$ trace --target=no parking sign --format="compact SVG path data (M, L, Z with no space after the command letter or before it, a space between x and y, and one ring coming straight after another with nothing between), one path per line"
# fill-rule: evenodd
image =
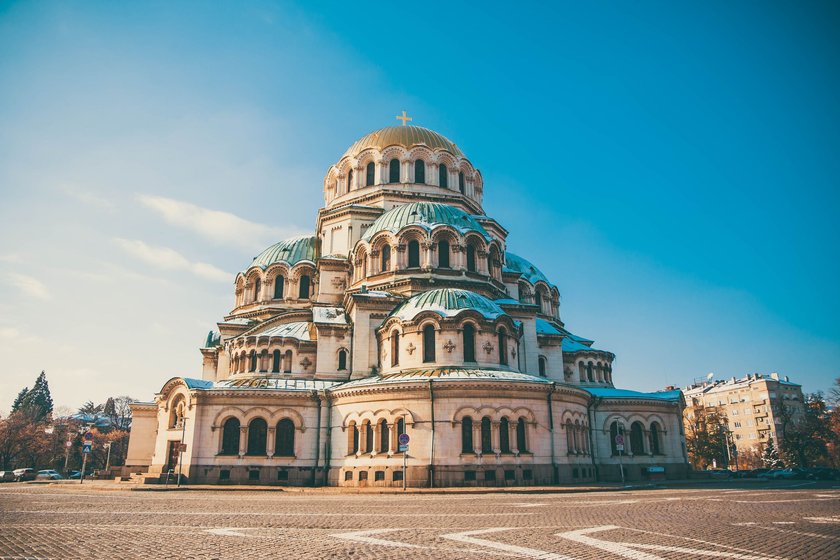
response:
M404 452L408 450L410 438L408 434L403 433L398 436L398 445L399 443L398 452Z

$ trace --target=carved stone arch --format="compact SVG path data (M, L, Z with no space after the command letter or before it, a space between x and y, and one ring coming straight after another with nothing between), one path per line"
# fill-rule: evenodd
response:
M660 430L664 433L667 425L664 420L660 415L656 413L652 413L647 416L646 421L644 425L646 430L649 431L653 422L658 422Z
M264 270L264 276L267 282L271 281L279 275L283 275L288 277L290 271L288 263L284 262L278 262L272 264Z
M306 274L310 276L310 281L314 284L316 283L317 269L313 264L307 261L301 261L293 266L290 271L290 277L297 283L303 275Z
M358 154L356 154L357 165L360 170L366 168L367 163L373 162L375 164L381 163L382 159L382 154L378 148L372 147L364 150Z
M360 413L357 411L352 411L343 418L341 426L343 431L352 425L361 425L361 420Z
M427 325L433 325L436 332L440 332L442 328L441 321L442 323L442 317L437 312L429 310L424 310L416 315L413 321L416 325L417 332L422 332Z
M235 287L237 291L242 289L245 287L246 279L245 281L245 276L242 272L238 272L236 276L235 283Z
M526 418L527 423L533 424L537 424L536 416L533 411L529 408L525 407L517 407L513 411L517 419L521 417Z
M463 406L456 410L452 417L452 424L460 423L465 416L469 416L475 420L478 412L474 407L470 406Z
M407 155L407 159L412 162L412 163L418 159L423 159L427 163L434 163L435 157L433 151L426 147L417 145L413 147L408 151Z
M402 336L403 332L403 327L401 319L395 316L390 317L378 327L378 331L386 336L391 336L391 334L394 330L398 330Z
M381 151L381 158L385 163L389 163L393 158L399 159L401 163L408 159L408 154L407 150L403 147L399 145L393 145L387 147Z
M448 225L438 225L431 231L430 238L433 243L436 243L442 240L446 240L450 242L450 246L454 246L460 242L463 236L454 228Z
M383 245L387 244L393 247L393 246L397 244L397 237L389 231L379 231L369 241L369 246L372 252L376 251L380 251Z
M387 410L388 415L387 419L389 424L395 425L398 420L405 417L406 426L414 426L416 419L413 412L403 407Z
M227 420L232 417L240 421L240 425L243 425L245 415L245 411L241 408L233 406L226 406L219 411L215 416L211 426L212 429L221 428Z
M176 391L181 394L185 395L187 399L187 404L188 408L192 408L191 395L190 390L182 377L174 377L167 381L162 388L159 394L160 400L164 403L163 410L168 411L172 399L175 395Z
M476 413L480 419L486 416L490 417L492 421L498 421L499 417L498 410L500 410L496 407L486 406L481 406L480 408L476 409Z
M611 413L605 420L603 424L602 429L605 433L609 433L611 424L616 420L620 426L621 424L624 428L625 432L629 431L631 423L626 417L620 414L616 413Z
M336 164L337 174L339 179L346 177L349 170L357 170L359 165L359 161L355 158L349 156L344 158Z
M627 418L628 423L628 427L635 422L639 422L643 427L643 428L647 429L647 419L643 414L636 412L632 412Z
M454 319L458 321L457 328L458 330L462 330L466 324L471 324L474 328L476 333L482 332L482 326L487 323L485 318L478 312L474 310L465 310L455 316Z
M409 241L416 240L421 243L421 245L429 241L429 230L422 226L415 224L411 224L401 229L396 236L399 243L399 245L407 245Z
M306 427L303 416L295 409L287 407L283 407L276 410L271 414L270 421L267 417L266 419L269 423L269 427L277 426L275 425L284 418L288 418L293 422L295 429L305 433Z
M257 418L261 418L268 423L272 415L271 411L267 408L259 406L257 407L253 407L246 410L243 420L245 425L249 424L253 419Z
M262 281L264 278L264 272L259 266L254 266L249 269L246 274L246 286L253 285L254 281L258 278Z

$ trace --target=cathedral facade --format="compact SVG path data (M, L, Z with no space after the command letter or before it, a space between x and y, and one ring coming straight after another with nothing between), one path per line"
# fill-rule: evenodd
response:
M404 125L385 128L361 137L327 171L324 181L325 206L318 212L314 234L278 242L260 253L234 280L235 307L204 340L201 376L171 378L150 403L135 403L126 470L153 480L179 470L189 482L356 486L489 486L534 485L643 478L650 473L681 478L687 471L680 391L644 393L614 388L613 353L595 348L593 341L571 333L561 319L559 289L533 263L507 250L508 230L483 211L483 177L457 146L438 132Z

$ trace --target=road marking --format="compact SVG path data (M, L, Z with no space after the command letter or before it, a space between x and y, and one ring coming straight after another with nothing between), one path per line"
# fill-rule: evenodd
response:
M766 527L758 526L756 528L774 532L775 533L787 533L818 538L826 539L834 541L839 540L837 537L810 532L793 530L791 529L784 529L777 527ZM774 522L777 523L793 523L791 522ZM734 523L732 525L738 525L740 524Z
M531 558L535 558L543 560L576 560L570 557L554 553L531 548L523 547L484 539L476 538L472 535L478 535L514 529L502 527L500 528L493 528L441 535L442 538L493 549Z
M211 534L219 536L225 536L248 537L253 537L253 535L247 535L240 532L245 529L229 528L214 528L212 529L206 529L205 531Z
M334 534L329 536L357 542L375 545L408 548L428 548L428 547L395 541L389 541L368 536L369 535L388 533L400 530L401 529L374 529L370 530Z
M382 512L358 513L360 512L338 513L283 512L223 512L219 511L205 512L163 511L118 511L92 510L69 511L65 510L59 511L33 510L6 510L2 513L39 514L48 515L80 515L84 514L95 515L165 515L188 516L253 516L318 517L382 517ZM503 512L499 513L389 513L387 517L482 517L535 515L535 512Z
M507 505L515 507L525 508L538 507L546 506L548 504L540 503L508 503L502 505Z
M795 522L787 521L774 521L773 524L778 525L791 525L795 524Z
M635 550L626 545L629 543L621 543L609 541L603 541L587 536L590 533L599 532L617 529L621 529L621 527L613 525L601 526L556 534L556 536L581 544L603 550L621 557L628 558L635 560L664 560L660 557Z
M830 517L804 517L803 519L810 522L823 524L830 523L840 523L840 518Z
M774 557L750 555L729 552L701 550L684 547L669 546L646 544L636 544L626 543L637 548L652 550L657 550L669 552L677 552L695 555L707 556L725 558L731 558L739 560L776 560L780 557Z
M755 522L739 522L735 523L732 523L732 525L737 526L749 526L756 525L759 523Z

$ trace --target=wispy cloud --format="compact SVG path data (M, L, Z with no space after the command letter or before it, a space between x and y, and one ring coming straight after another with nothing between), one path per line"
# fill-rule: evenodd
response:
M91 192L68 185L61 186L63 192L69 196L87 205L103 210L112 210L116 207L112 201Z
M25 334L15 327L0 327L0 340L3 340L17 344L24 344L41 341L40 337Z
M6 276L11 285L17 288L24 294L32 298L43 300L47 300L51 299L51 295L45 285L40 281L32 276L16 273L8 273Z
M198 262L192 262L176 251L170 248L151 246L142 241L119 238L115 238L114 242L127 253L149 265L165 270L188 271L199 277L209 280L231 282L234 275L226 272L210 264Z
M191 203L158 196L140 194L136 196L140 203L160 215L166 221L172 225L190 230L218 243L252 249L258 248L268 243L274 242L290 236L298 235L303 232L296 228L277 228L247 220L228 212L208 209Z
M9 253L7 254L0 254L0 262L13 263L18 263L22 262L22 258L18 254L14 253Z

